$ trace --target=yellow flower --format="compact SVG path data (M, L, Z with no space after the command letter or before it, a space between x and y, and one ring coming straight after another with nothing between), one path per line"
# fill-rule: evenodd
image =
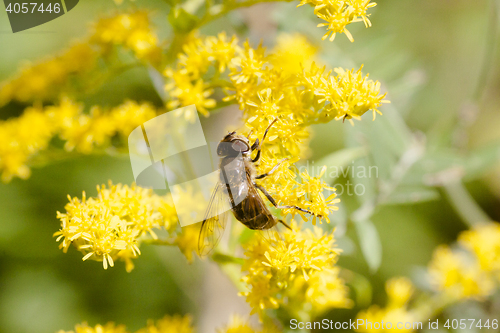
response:
M414 287L410 280L404 277L394 278L386 282L385 288L388 296L387 306L383 309L376 305L371 306L366 310L358 313L356 320L363 320L362 324L357 327L357 332L393 332L396 328L398 332L413 332L417 330L414 327L408 328L404 326L398 327L398 323L413 323L417 321L417 316L407 309L407 304L413 293ZM382 322L384 323L382 327Z
M356 321L363 320L357 327L356 332L363 332L371 333L380 332L415 332L417 328L414 328L412 323L417 322L417 317L406 309L402 308L393 308L389 309L381 308L376 305L369 307L366 311L362 311L357 315ZM410 328L405 328L404 323L408 323L412 324ZM401 322L403 325L399 327L397 325ZM383 321L383 328L381 325Z
M280 68L284 71L295 74L299 74L303 68L308 68L316 60L315 57L317 53L317 48L310 43L305 36L296 33L294 34L280 34L277 38L277 43L270 56L270 61L273 66Z
M384 99L387 94L380 94L380 82L369 80L368 76L363 76L361 72L362 67L357 71L338 68L334 69L338 76L331 76L329 72L323 76L325 68L320 69L313 63L309 72L304 72L304 83L306 87L306 91L311 93L318 98L318 102L323 110L318 115L318 120L324 122L334 119L338 120L355 118L359 120L361 116L369 110L373 110L373 119L375 119L376 113L382 114L377 108L383 103L390 103Z
M435 251L428 268L432 284L436 290L445 294L453 300L458 300L470 298L480 300L492 294L494 290L494 285L492 280L488 275L481 271L474 259L469 257L464 253L454 252L447 246L440 246Z
M262 74L263 68L267 61L267 57L265 55L265 49L260 44L255 50L251 47L248 41L244 42L244 49L238 52L238 54L232 61L232 69L230 74L231 80L237 84L250 82L249 81L258 79Z
M170 91L170 97L174 98L167 104L168 108L176 108L180 106L188 106L194 104L199 112L206 116L208 115L208 108L213 108L216 104L216 100L208 98L213 94L213 89L208 88L208 85L201 79L199 79L193 83L189 80L185 80L187 76L180 74L172 73L168 72L167 76L171 76L175 83Z
M231 65L231 61L235 56L237 52L241 52L241 49L238 45L238 39L233 35L229 40L225 32L220 32L217 37L211 36L207 37L206 45L209 53L208 56L208 60L216 62L216 67L220 73L224 72L226 68Z
M191 316L187 315L185 316L175 315L173 316L166 316L161 319L156 321L156 323L152 320L148 321L147 327L143 328L135 333L194 333L195 331L192 325L192 320Z
M188 315L184 316L177 315L169 316L168 315L163 318L155 322L154 320L148 320L147 326L137 331L136 333L194 333L194 329L191 324L192 320L191 316ZM114 323L110 322L105 325L101 325L99 324L94 327L90 327L87 323L77 324L74 331L66 331L61 330L57 333L128 333L128 331L124 325L116 326Z
M122 104L117 107L113 108L110 112L110 116L115 127L118 132L126 139L132 130L141 125L148 120L153 119L156 115L156 111L154 107L148 103L137 104L137 102L128 100Z
M407 304L414 292L414 287L411 281L407 278L403 277L395 278L389 280L386 284L386 290L388 297L388 307L392 307L397 308L402 307Z
M500 224L496 223L490 223L481 225L475 229L463 232L459 237L459 243L474 253L478 259L481 269L487 272L491 272L496 274L499 279L500 277Z
M192 225L183 227L181 231L178 235L175 240L175 244L179 247L180 251L186 256L187 260L191 263L193 260L193 253L197 253L198 247L198 240L200 232L200 228L199 225Z
M330 308L349 308L352 304L348 297L348 290L343 281L338 275L340 270L335 266L340 252L335 246L334 233L326 234L317 226L312 230L298 230L297 225L293 222L292 227L294 231L286 230L281 238L267 239L260 237L244 246L247 258L241 270L247 274L242 279L250 290L243 293L252 308L252 313L258 313L262 319L265 315L264 310L285 307L293 316L303 311L308 311L312 314L318 314Z
M252 327L251 327L249 323L241 317L236 315L233 315L228 325L222 329L218 329L216 333L256 333L257 331Z
M128 13L121 13L116 15L103 18L94 23L93 28L93 32L90 38L90 42L99 45L109 51L111 46L116 45L121 45L133 50L139 59L145 58L159 51L158 41L156 36L152 30L147 11L136 11Z
M327 31L322 39L326 39L331 33L330 41L333 41L337 33L344 33L352 43L354 40L350 32L345 27L351 23L363 21L366 27L370 27L371 23L368 18L371 15L366 13L368 9L377 5L369 0L301 0L300 4L297 7L307 4L314 6L314 12L318 17L327 22L318 24L318 27L327 26Z
M78 324L75 326L75 330L69 331L65 331L61 330L57 332L60 333L128 333L124 325L120 325L116 326L114 323L110 322L105 325L101 325L99 324L94 327L90 327L87 323Z
M113 266L116 259L126 261L128 271L134 268L130 260L137 257L140 253L139 247L141 236L148 234L154 239L158 239L154 229L164 228L168 230L175 226L176 222L171 212L166 214L168 206L170 211L175 210L168 197L158 197L150 190L141 188L134 185L130 187L126 185L112 185L110 181L109 188L98 186L98 197L87 199L84 191L82 199L68 197L70 201L65 207L66 213L57 212L57 216L61 223L61 229L54 234L58 241L62 240L60 247L66 253L71 243L84 254L83 260L90 259L102 261L105 269L109 266Z
M120 134L122 140L126 140L131 131L135 128L156 115L156 111L150 104L146 103L139 104L133 101L126 101L122 104L108 111L103 110L98 107L92 107L89 114L83 114L83 105L75 103L67 98L62 98L59 105L50 106L46 108L46 112L55 125L61 139L65 141L65 149L68 151L76 150L86 154L92 153L95 147L104 148L110 145L111 138L116 134Z
M80 74L85 73L95 66L98 54L91 46L84 42L73 44L73 45L59 55L45 59L33 64L27 62L14 77L0 85L0 106L7 104L12 100L16 100L22 102L27 102L35 100L47 100L57 97L61 90L66 86L71 75Z
M24 179L28 178L30 174L30 170L27 165L30 158L35 155L41 150L46 149L54 134L55 128L49 117L45 114L41 108L35 107L29 107L20 117L7 120L8 121L0 121L0 164L1 178L3 182L7 182L16 176Z

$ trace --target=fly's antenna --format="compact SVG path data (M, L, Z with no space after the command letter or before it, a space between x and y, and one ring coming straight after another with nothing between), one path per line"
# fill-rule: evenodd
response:
M278 116L277 118L275 118L267 128L265 131L264 136L263 134L262 142L263 142L269 130L273 124L279 120Z
M249 140L251 135L252 135L252 134L254 130L252 129L247 136L248 141Z

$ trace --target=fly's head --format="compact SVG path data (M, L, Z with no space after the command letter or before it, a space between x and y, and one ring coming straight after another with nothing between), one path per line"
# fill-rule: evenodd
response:
M222 139L218 145L217 149L217 153L219 157L230 156L237 156L241 154L245 156L251 153L251 149L249 141L245 136L237 134L236 132L230 132Z

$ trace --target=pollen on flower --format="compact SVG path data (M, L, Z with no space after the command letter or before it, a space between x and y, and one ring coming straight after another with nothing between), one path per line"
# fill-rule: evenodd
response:
M247 259L241 269L245 274L242 280L248 286L249 291L242 293L252 308L252 313L257 313L264 319L266 309L275 309L283 307L292 314L296 314L306 308L312 308L312 312L317 314L332 308L346 308L351 306L352 302L348 297L348 290L343 281L339 276L340 269L335 265L341 251L335 247L333 233L327 234L317 227L312 230L298 230L296 224L292 223L293 231L288 230L283 233L283 239L266 240L262 238L257 238L244 246Z
M60 247L66 253L71 244L84 254L83 260L91 259L103 262L103 267L113 266L116 259L126 261L128 272L134 267L130 259L136 258L140 253L139 247L142 236L148 236L154 239L158 238L154 230L162 228L169 230L176 227L176 221L173 213L167 213L167 210L174 210L173 204L169 201L169 197L160 197L156 195L149 189L144 189L134 185L130 187L126 185L114 185L110 183L108 189L106 186L98 187L98 194L96 198L86 198L85 191L81 199L68 197L70 202L65 206L65 213L58 212L57 216L61 223L61 229L53 235L61 242Z

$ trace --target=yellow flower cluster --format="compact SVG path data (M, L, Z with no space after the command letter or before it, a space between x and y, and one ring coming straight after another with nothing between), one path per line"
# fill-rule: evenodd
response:
M167 316L155 322L153 321L148 321L147 327L140 329L135 333L195 333L191 323L192 321L191 316L183 316L175 315L173 316ZM74 330L68 331L61 330L57 333L129 333L129 332L124 325L116 325L111 322L104 325L99 324L94 327L89 326L87 323L77 324Z
M363 325L358 325L357 332L393 332L396 328L398 332L414 332L413 328L397 327L397 323L412 323L416 321L417 316L407 309L408 303L414 292L414 287L410 280L403 277L392 279L386 282L386 289L388 300L386 307L382 308L376 305L371 305L368 309L358 313L356 320L363 320ZM382 322L386 323L383 327L379 327ZM387 327L389 322L392 327ZM378 322L378 327L375 326Z
M97 187L98 194L96 198L87 199L84 191L81 199L68 197L70 202L65 206L66 213L57 212L57 216L61 223L61 229L53 235L61 242L60 247L65 253L72 244L84 254L83 260L90 259L102 261L105 269L109 266L114 266L114 261L118 259L125 261L127 271L131 271L134 266L131 259L136 258L140 253L139 247L141 239L148 235L154 239L158 238L154 230L162 228L172 232L177 226L177 218L173 204L169 196L162 197L155 195L151 189L144 189L136 186L114 185L110 182L108 187Z
M256 238L244 246L247 259L241 269L245 274L242 280L250 290L242 293L252 308L252 313L258 313L261 318L265 318L265 310L283 308L293 317L305 311L312 316L332 308L347 308L353 304L348 297L348 289L339 275L340 270L336 265L340 251L336 248L333 233L326 234L318 226L311 230L298 230L297 225L293 222L292 227L295 231L287 230L282 235L283 239L277 238L264 237Z
M307 4L314 6L314 14L327 23L318 24L318 27L327 26L327 31L323 37L323 40L330 36L330 41L333 41L337 33L344 33L352 43L354 40L350 32L345 27L351 23L363 21L366 27L370 27L371 23L369 19L370 14L366 13L368 9L376 6L376 3L366 0L301 0L300 4L297 7Z
M147 12L143 11L135 11L128 13L121 13L117 15L104 18L101 19L94 24L94 31L89 40L90 43L101 46L104 53L109 52L115 46L122 46L132 51L138 59L142 59L154 63L160 62L161 52L158 37L151 27L151 23Z
M218 76L225 71L230 64L236 53L239 48L236 37L228 38L223 31L217 37L213 36L209 36L202 39L193 36L183 45L183 52L179 54L179 58L175 69L167 68L164 73L170 81L165 88L169 93L171 101L167 104L169 108L173 108L195 104L199 112L206 116L208 115L207 109L215 107L216 103L214 99L208 98L215 92L203 75L207 73L210 67L213 66L216 72L213 76ZM214 83L214 77L210 82Z
M459 244L469 252L454 250L447 246L440 246L435 250L432 261L429 265L429 274L434 287L438 291L443 293L452 300L473 299L481 300L491 295L498 286L500 279L500 225L497 223L488 223L480 226L472 230L463 232L459 237Z
M69 331L59 330L58 333L128 333L124 325L120 325L116 326L114 323L110 322L105 325L98 324L94 327L88 326L88 324L84 322L84 323L76 325L74 330Z
M275 333L282 332L273 325L267 322L262 329L257 329L254 327L246 320L240 316L234 315L231 319L228 325L223 328L216 331L218 333Z
M143 328L135 333L194 333L194 329L192 325L192 320L191 316L187 315L185 316L176 315L172 316L166 316L155 323L153 320L149 320L146 328Z
M147 326L136 331L136 333L194 333L195 329L192 324L192 317L189 315L181 316L179 315L167 316L155 322L154 320L148 320ZM256 329L249 324L247 320L239 316L235 315L231 319L228 325L216 331L218 333L276 333L281 332L273 326L268 325L262 329ZM105 325L101 325L99 324L93 327L89 326L87 323L77 324L74 330L68 331L61 330L57 333L129 333L129 332L124 325L116 325L110 322Z
M141 104L132 101L128 101L106 112L98 107L93 107L89 114L83 113L83 106L75 103L67 98L62 98L59 104L45 107L30 107L19 117L0 122L0 164L1 180L6 183L14 177L25 179L30 176L29 162L43 150L48 149L52 137L59 136L65 143L64 147L66 151L75 150L82 153L90 153L96 147L105 148L110 144L111 138L118 136L124 143L130 131L156 115L156 110L150 105L145 103Z
M18 177L24 179L28 178L30 174L30 170L27 164L30 156L34 155L41 150L46 149L55 132L52 121L41 108L35 107L29 107L21 117L11 119L4 121L0 121L0 163L1 181L8 182L14 177Z
M279 204L288 205L294 205L311 211L314 215L313 224L316 224L319 215L324 218L329 224L330 220L328 216L330 212L339 210L335 204L341 201L336 197L335 188L330 187L321 178L327 170L325 165L318 176L312 177L306 170L298 175L292 170L292 164L299 158L293 158L282 162L276 170L270 175L258 181L266 190ZM265 173L272 169L276 164L280 162L276 156L270 153L267 153L262 156L258 166L259 173ZM294 216L298 214L304 219L308 218L307 214L292 208L280 210L283 215L290 215ZM329 194L325 199L324 192L329 192ZM320 223L323 220L319 219Z
M500 224L496 223L490 223L488 224L484 224L473 230L463 232L460 236L458 240L460 244L475 254L479 263L481 269L486 272L491 273L497 277L500 282Z
M82 42L75 44L61 54L33 64L28 63L21 67L19 72L16 76L0 85L0 107L14 100L21 102L28 102L32 100L45 100L58 97L59 92L67 87L69 76L77 74L81 74L90 70L94 67L99 53L93 49L91 45Z
M169 81L166 86L171 100L168 104L170 108L195 104L202 114L208 115L208 109L215 107L217 103L213 96L217 87L234 92L222 100L226 102L235 101L243 112L243 121L252 141L261 140L265 131L274 120L279 119L270 129L262 149L271 153L259 163L258 171L265 174L283 159L288 158L274 174L273 181L263 180L269 186L271 195L275 196L279 204L293 204L312 211L315 216L327 216L335 208L335 193L324 199L323 190L333 191L317 177L312 177L306 173L297 174L289 168L300 154L305 140L310 136L308 128L311 124L333 120L358 119L369 110L376 114L381 104L386 102L385 95L380 93L380 83L363 76L360 69L356 71L337 68L334 75L310 61L317 49L299 34L282 36L273 52L267 56L263 47L252 48L246 41L241 48L236 37L229 38L223 33L215 37L202 38L191 36L179 55L176 67L166 69L165 74ZM284 214L296 214L294 210L284 210Z
M92 152L96 148L105 148L110 144L110 140L115 136L119 136L122 141L125 141L132 130L146 121L156 116L156 111L154 107L147 103L138 104L136 101L126 101L122 104L116 107L106 111L97 106L91 108L89 114L83 113L83 106L77 104L66 98L58 105L45 108L54 121L59 133L61 139L65 141L64 148L68 151L76 150L76 151L87 154Z
M75 92L79 87L70 87L70 78L76 75L83 76L96 69L97 61L101 56L108 56L115 46L121 46L132 51L136 58L156 65L160 61L161 53L158 39L151 27L151 23L148 17L148 13L144 11L136 11L103 18L97 21L90 36L73 45L59 55L51 57L33 64L26 63L15 76L0 85L0 107L13 100L23 102L52 100L59 97L61 93Z

